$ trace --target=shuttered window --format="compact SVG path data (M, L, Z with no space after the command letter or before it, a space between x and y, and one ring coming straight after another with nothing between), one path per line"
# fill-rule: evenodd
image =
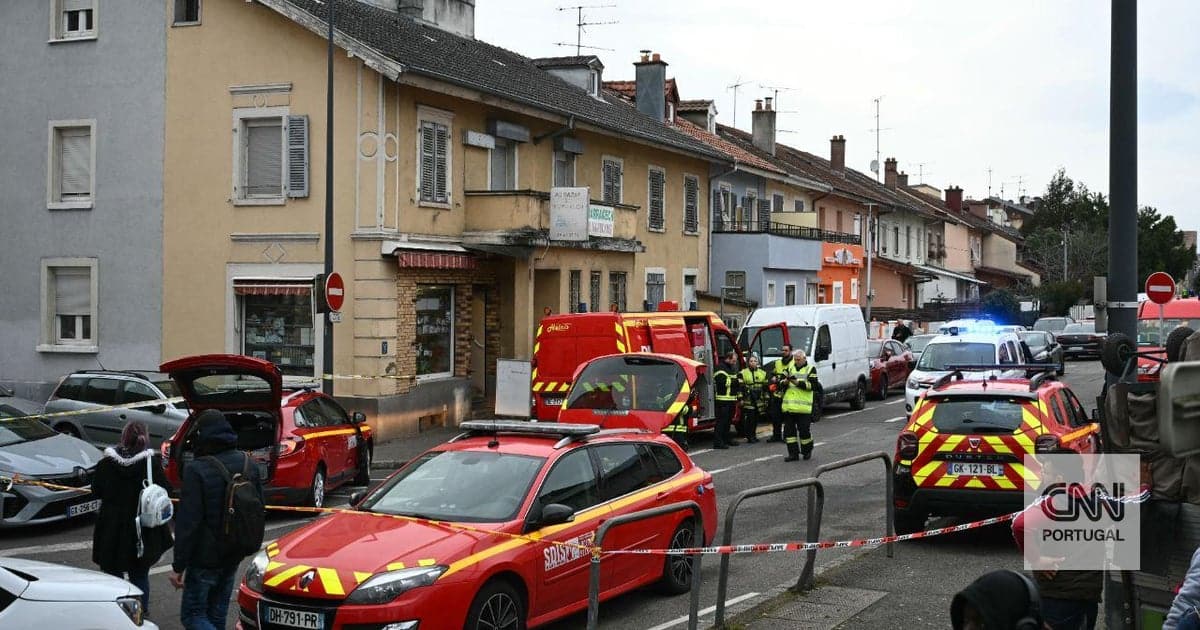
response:
M622 197L622 162L612 159L604 159L602 167L602 198L605 203L621 203Z
M58 180L57 201L85 200L91 197L92 179L91 144L92 140L90 127L65 127L57 130Z
M287 117L287 169L288 173L287 192L287 197L300 198L309 197L309 118L305 115Z
M575 186L575 166L576 154L564 151L554 151L554 158L553 187L571 187Z
M80 344L92 342L92 321L91 269L87 267L52 267L49 274L52 282L53 310L53 327L56 344Z
M684 177L684 198L685 202L684 215L684 231L687 233L694 233L698 232L698 196L699 182L698 178L691 176Z
M771 219L771 202L764 199L762 200L758 200L758 207L757 220L759 224L759 229L765 229L769 228Z
M627 277L626 272L609 271L609 298L611 306L616 308L618 312L627 312Z
M710 192L710 201L712 208L711 227L715 230L720 230L724 229L723 201L723 192L715 189Z
M96 34L95 21L95 0L56 0L53 4L57 14L56 37L64 39L70 38L91 37Z
M516 189L517 149L517 142L500 138L495 138L495 148L490 150L489 161L489 169L490 173L489 180L490 189L495 191L512 190Z
M665 180L665 173L661 169L651 168L649 172L648 183L648 204L649 208L648 217L648 225L650 229L662 231L665 227L664 210Z
M802 199L796 199L794 203L794 212L805 212L805 201Z
M784 196L781 194L774 194L772 197L772 212L784 212Z
M647 272L646 277L646 300L649 304L649 308L653 310L657 308L658 304L666 300L666 278L665 273L655 272Z
M449 168L449 129L448 125L433 121L423 120L420 125L420 181L419 185L421 201L443 204L450 203L448 166Z
M279 117L248 119L243 121L243 149L242 172L243 182L241 194L242 198L277 198L283 196L283 119Z

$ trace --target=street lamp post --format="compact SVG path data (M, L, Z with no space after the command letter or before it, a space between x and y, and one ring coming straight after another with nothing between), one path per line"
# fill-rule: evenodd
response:
M333 166L334 152L333 143L334 117L333 77L334 67L334 38L335 0L324 0L327 9L327 83L325 181L324 271L326 279L330 277L334 269ZM333 395L333 379L328 377L334 373L334 334L331 313L323 313L323 370L322 389L328 395Z

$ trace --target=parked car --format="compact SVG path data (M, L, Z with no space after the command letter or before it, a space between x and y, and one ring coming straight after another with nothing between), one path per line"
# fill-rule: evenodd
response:
M0 476L10 478L15 475L80 490L61 490L26 484L14 484L8 490L0 490L0 528L50 523L97 511L100 503L86 487L90 485L95 466L103 456L100 450L77 438L56 432L42 422L5 403L0 403Z
M763 367L770 373L772 362L779 358L781 345L788 343L795 350L804 350L810 364L816 367L821 388L814 411L814 420L820 417L821 410L833 402L847 401L852 409L863 409L870 384L866 326L860 307L852 304L824 304L816 305L767 307L756 309L750 316L739 334L739 345L761 357ZM780 323L787 325L774 332L769 328Z
M668 437L635 429L602 430L596 425L469 420L461 425L465 433L418 456L369 493L351 498L354 510L334 513L287 534L251 559L237 593L240 623L246 628L304 627L309 628L418 628L425 630L537 627L579 612L588 607L589 551L599 524L614 517L676 502L693 501L700 507L699 524L690 512L673 513L614 528L602 543L606 550L685 548L707 544L715 537L718 514L712 475L700 468ZM600 566L603 601L653 583L669 594L685 593L692 585L691 563L683 556L626 554L607 558Z
M907 381L905 393L906 411L911 413L918 397L942 376L951 372L951 366L962 365L985 365L994 366L1028 364L1030 360L1020 339L1013 333L970 333L957 335L941 335L928 344ZM1024 375L1026 370L1014 368L1010 369L994 368L979 370L973 376L977 378L987 378L994 375L1000 378L1016 378Z
M1065 362L1064 349L1053 333L1042 331L1026 331L1018 333L1018 337L1028 346L1033 361L1037 363L1047 363L1056 364L1060 366L1056 373L1060 376L1065 375Z
M1085 356L1100 357L1106 335L1096 331L1094 321L1068 324L1062 332L1056 335L1057 340L1063 346L1065 358L1071 358Z
M682 414L686 414L684 421L689 429L697 428L704 419L700 396L706 364L673 354L643 353L625 353L594 358L580 366L572 377L572 384L558 416L560 424L597 424L604 429L619 428L642 429L658 434Z
M913 355L914 360L918 361L926 346L929 342L938 336L937 334L922 334L909 337L905 342L905 344Z
M42 413L44 409L44 404L23 398L15 396L15 391L9 388L0 385L0 405L5 405L15 409L26 415L32 415Z
M97 571L12 557L0 557L0 628L43 628L59 630L90 630L95 628L156 630L157 626L143 617L142 592L125 580Z
M867 346L868 350L867 356L870 361L871 392L881 400L886 399L890 391L898 387L903 389L905 382L915 363L912 353L904 344L894 340L868 340Z
M957 381L952 373L921 394L911 418L898 436L894 462L894 523L896 533L920 532L929 516L986 517L1018 511L1025 507L1025 481L1035 481L1042 471L1034 466L1026 467L1026 455L1057 452L1063 449L1087 454L1100 452L1099 424L1093 423L1075 394L1049 371L1030 378Z
M328 491L348 483L367 486L373 446L372 433L361 411L350 415L332 398L313 388L285 389L279 369L271 362L239 355L201 355L168 362L161 367L176 383L194 414L209 408L221 409L239 435L238 448L250 452L267 482L265 496L268 503L300 503L321 508ZM169 480L177 489L181 483L183 469L194 459L195 423L191 415L161 447L162 460Z
M167 399L179 397L179 391L173 382L163 373L151 371L84 370L72 373L62 379L45 405L45 413L51 413L97 409L94 413L49 418L50 425L56 430L84 440L102 448L117 445L124 426L130 421L137 420L146 424L150 434L150 446L157 449L164 440L173 434L187 416L186 406L180 403L170 403ZM129 409L101 408L124 404L161 400L159 405Z
M1076 322L1072 317L1043 317L1036 320L1033 326L1033 330L1037 331L1050 332L1056 334L1061 333L1066 326Z
M946 322L940 325L937 330L941 334L956 334L960 335L970 333L994 333L999 332L994 321L985 319L959 319Z

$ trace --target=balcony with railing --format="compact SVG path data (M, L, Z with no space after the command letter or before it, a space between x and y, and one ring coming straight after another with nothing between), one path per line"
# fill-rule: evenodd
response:
M550 196L548 192L533 190L518 190L496 191L473 190L465 192L465 230L477 232L500 232L527 228L550 230ZM601 205L613 208L613 239L637 239L636 206L614 206L593 200L590 205Z
M768 221L731 221L722 220L713 222L713 233L735 233L768 234L777 236L834 243L861 245L861 237L855 234L837 232L808 227Z

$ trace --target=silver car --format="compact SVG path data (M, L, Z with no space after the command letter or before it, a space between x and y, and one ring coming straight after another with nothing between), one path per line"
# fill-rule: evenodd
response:
M131 421L138 420L146 425L150 434L150 447L157 450L162 442L171 437L189 414L184 403L171 403L167 400L179 396L177 387L167 375L149 371L134 371L91 370L72 373L63 379L45 405L45 414L96 409L93 413L49 417L45 420L56 430L82 439L96 446L105 447L117 444L124 426ZM105 408L110 406L159 400L162 404L130 409Z
M100 450L82 440L56 432L37 419L28 417L16 408L0 403L0 478L11 480L14 475L81 490L53 489L35 485L0 483L0 528L48 523L78 516L96 511L100 503L85 486L90 485L95 466L103 456Z

